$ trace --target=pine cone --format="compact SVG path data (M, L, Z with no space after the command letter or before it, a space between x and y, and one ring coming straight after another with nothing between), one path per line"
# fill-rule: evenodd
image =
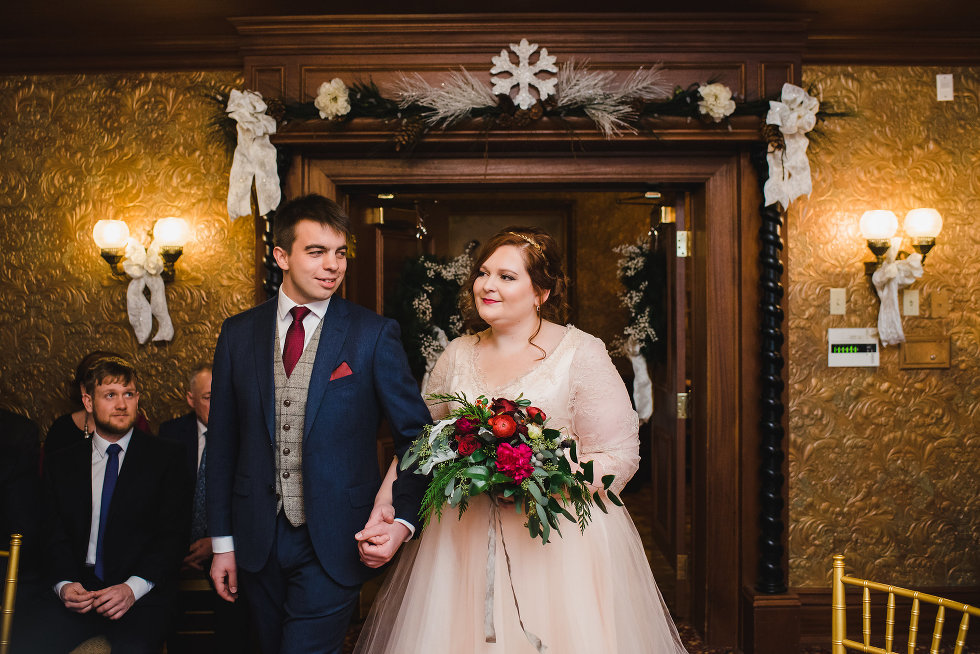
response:
M768 124L763 124L761 131L763 138L767 144L769 153L785 149L785 142L784 137L778 125Z
M286 112L286 108L282 100L277 97L273 97L266 100L267 109L266 114L273 118L277 123L282 123L285 118Z
M514 114L511 126L519 128L528 125L531 121L530 110L518 109Z
M528 111L528 115L531 121L539 120L543 116L544 112L544 107L540 101L534 104Z
M402 120L395 136L396 150L400 151L403 146L409 146L413 145L421 139L425 132L425 125L423 120L418 117L412 117Z

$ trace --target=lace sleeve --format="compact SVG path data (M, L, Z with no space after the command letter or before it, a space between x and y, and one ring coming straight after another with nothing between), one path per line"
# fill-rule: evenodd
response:
M451 393L450 380L455 360L455 354L458 348L458 338L450 343L440 356L432 370L423 391L423 399L430 394L438 394ZM433 421L437 421L445 417L451 411L448 403L435 404L426 400Z
M570 373L572 428L578 439L580 461L594 460L594 484L601 489L601 477L612 473L616 478L610 489L618 495L639 467L638 417L632 407L627 391L601 340L585 334L585 339L576 349Z

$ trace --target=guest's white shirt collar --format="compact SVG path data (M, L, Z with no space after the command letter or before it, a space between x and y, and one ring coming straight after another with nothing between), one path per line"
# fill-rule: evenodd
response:
M92 438L93 448L98 454L100 458L105 457L107 448L111 443L100 436L97 430L96 430ZM120 439L116 442L120 447L123 453L125 453L129 444L134 430L132 428Z
M281 321L291 319L289 313L292 308L299 305L285 294L280 287L278 294L278 306L277 304L278 318ZM309 309L315 315L317 320L322 320L327 310L331 298L325 300L314 302L303 305Z

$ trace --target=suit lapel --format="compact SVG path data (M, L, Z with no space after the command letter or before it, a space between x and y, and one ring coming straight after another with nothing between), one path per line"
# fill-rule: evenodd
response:
M275 408L274 355L276 322L277 298L273 297L263 305L255 314L256 325L252 331L254 335L253 350L257 378L256 383L265 418L269 439L273 442L275 431Z
M71 493L70 502L78 508L73 512L76 517L78 527L77 533L84 536L84 543L81 547L83 560L87 549L92 515L92 450L94 446L89 438L86 442L87 447L76 447L72 454L73 460L64 473L71 478L62 486Z
M308 436L317 415L334 366L338 361L349 325L348 317L349 309L345 301L335 296L330 302L322 324L318 350L315 358L307 396L304 430L304 441Z

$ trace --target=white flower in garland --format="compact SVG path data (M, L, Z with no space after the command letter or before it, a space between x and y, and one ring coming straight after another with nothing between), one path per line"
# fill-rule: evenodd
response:
M314 104L319 111L320 117L324 119L335 119L345 115L350 112L351 108L349 101L349 90L340 78L335 78L331 81L320 85Z
M715 122L719 122L734 112L736 105L732 98L732 92L726 85L719 83L713 83L711 84L699 86L698 91L701 99L698 103L700 113L709 115Z

